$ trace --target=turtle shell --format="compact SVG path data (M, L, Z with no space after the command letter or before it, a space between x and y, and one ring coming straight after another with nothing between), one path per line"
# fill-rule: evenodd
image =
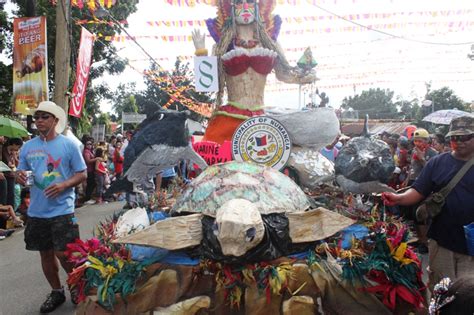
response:
M246 199L256 204L261 214L293 212L305 211L310 205L306 195L291 179L278 171L263 165L232 161L222 164L218 164L210 166L192 181L177 200L171 212L175 214L180 213L200 213L210 216L215 217L217 210L227 201L238 198Z

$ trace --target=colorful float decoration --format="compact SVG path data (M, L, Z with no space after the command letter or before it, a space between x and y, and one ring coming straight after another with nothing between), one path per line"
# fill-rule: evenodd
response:
M87 7L92 13L101 7L109 9L110 8L116 3L116 0L71 0L71 5L80 9ZM57 4L57 0L50 0L51 3L55 5Z
M315 82L316 78L313 68L315 63L309 51L298 67L290 67L276 41L282 20L271 15L275 1L217 0L218 17L207 22L211 36L217 41L213 51L218 58L219 74L219 91L217 105L203 139L203 144L194 143L195 151L207 154L206 163L187 148L185 116L169 111L158 111L139 126L125 153L125 175L110 187L113 191L130 190L141 185L144 191L154 191L152 178L157 172L186 158L194 159L204 170L184 188L168 198L170 207L145 203L151 224L143 229L130 223L124 234L116 218L99 226L98 240L78 241L69 247L69 258L77 266L69 276L69 284L79 291L81 299L77 314L265 314L399 314L414 312L424 307L421 263L408 244L410 235L405 226L372 197L363 202L337 187L321 184L307 177L314 189L305 192L288 177L276 170L286 165L310 166L324 177L330 167L313 155L321 146L332 142L339 130L339 123L333 110L324 108L307 111L280 111L264 107L263 97L266 77L272 70L284 82L300 84ZM234 158L241 160L207 166L213 155L225 154L221 147L227 143ZM203 35L196 31L193 35L197 55L207 55ZM222 103L224 89L227 93L227 103Z

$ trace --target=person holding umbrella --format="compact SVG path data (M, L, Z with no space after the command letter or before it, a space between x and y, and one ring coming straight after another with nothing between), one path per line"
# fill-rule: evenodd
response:
M63 109L49 101L44 101L34 110L33 117L40 135L25 143L20 152L20 160L17 173L17 181L24 186L27 182L27 171L31 171L34 179L30 192L31 201L27 211L28 218L25 233L26 250L39 251L43 272L52 289L45 302L41 305L40 312L45 313L52 312L65 301L65 294L59 278L59 262L67 273L72 272L72 265L67 261L64 253L67 244L75 241L79 236L79 228L74 213L75 196L74 187L86 179L86 165L79 148L73 141L61 134L66 126L66 115ZM77 294L71 290L71 298L73 303L77 303Z
M14 120L8 118L4 116L0 116L0 136L6 137L9 138L18 138L27 137L29 134L27 130L21 124Z
M4 116L0 116L0 159L3 160L4 158L4 148L6 145L7 138L20 138L28 136L28 131L18 122L9 118ZM9 195L7 186L11 188L12 183L11 179L7 179L9 173L4 173L0 172L0 204L11 204L11 195Z

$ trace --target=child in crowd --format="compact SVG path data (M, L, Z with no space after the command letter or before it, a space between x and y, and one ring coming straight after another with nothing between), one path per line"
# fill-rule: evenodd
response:
M121 140L117 140L115 145L115 149L113 154L113 158L112 160L114 165L115 175L117 179L121 177L123 172L123 166L124 158L121 152L122 146L123 144Z
M106 162L107 159L105 158L103 149L99 147L98 149L97 147L95 154L99 159L96 160L95 168L96 188L96 197L97 195L96 203L99 204L103 203L103 196L105 188L106 177L108 176L108 172Z

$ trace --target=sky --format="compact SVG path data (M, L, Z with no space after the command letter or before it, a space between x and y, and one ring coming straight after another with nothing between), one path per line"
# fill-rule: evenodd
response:
M388 88L394 91L397 98L408 100L415 98L422 100L426 92L426 82L430 82L432 90L447 86L466 102L474 102L474 63L467 56L474 41L474 2L470 0L280 0L273 13L282 16L283 23L278 40L291 64L295 65L306 47L310 46L318 65L315 69L319 80L313 88L303 87L300 95L298 86L278 82L273 74L269 76L265 96L265 105L292 108L296 108L309 101L315 87L329 95L331 107L338 108L345 97L352 96L370 88ZM188 22L216 17L216 8L205 4L185 5L170 5L164 0L140 0L137 12L128 18L128 31L163 68L172 69L176 56L182 56L192 64L194 47L191 41L181 40L186 35L190 35L195 26ZM121 57L128 58L131 65L123 75L105 79L113 89L120 83L136 82L139 89L144 87L142 71L149 67L148 57L130 40L115 43ZM185 26L177 27L163 25L162 21L185 22ZM163 41L162 36L172 37L181 36L179 41ZM212 38L208 37L205 43L210 52L213 42ZM110 111L110 104L103 103L102 110ZM197 26L208 35L207 28Z
M337 108L344 97L352 96L370 88L388 88L395 91L395 96L405 100L423 99L426 92L426 82L431 82L431 89L447 86L453 89L457 95L467 102L474 101L474 62L467 58L474 40L474 2L467 0L409 0L281 0L274 12L282 17L283 23L278 40L291 64L295 64L306 47L310 46L317 63L316 71L319 78L316 87L330 97L330 105ZM171 5L162 0L140 0L137 12L128 18L130 34L136 36L167 36L190 35L194 26L176 27L161 25L150 26L148 22L165 21L187 21L202 20L215 17L216 8L203 4L197 4L193 7L185 5ZM295 108L309 101L313 89L303 86L300 103L298 86L278 82L272 74L268 79L265 100L266 105ZM166 69L171 69L176 56L186 56L189 61L194 52L194 47L191 41L167 42L161 40L138 38L139 43ZM137 69L145 69L149 64L144 55L131 41L117 44L121 56L129 58L131 64ZM138 71L130 70L125 80L143 81ZM214 40L208 37L205 43L210 51ZM387 34L369 30L363 26L370 26ZM197 27L204 32L208 33L206 27ZM348 21L338 18L334 14L345 17Z

